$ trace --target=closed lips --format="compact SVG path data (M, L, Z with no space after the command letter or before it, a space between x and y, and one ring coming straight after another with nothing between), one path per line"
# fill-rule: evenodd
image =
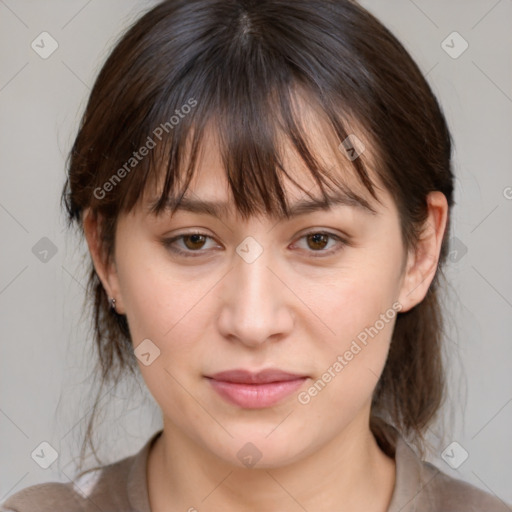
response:
M274 382L281 382L306 378L306 375L292 373L277 369L268 369L257 372L253 372L249 370L241 369L235 369L226 371L219 372L207 377L215 380L243 384L264 384Z

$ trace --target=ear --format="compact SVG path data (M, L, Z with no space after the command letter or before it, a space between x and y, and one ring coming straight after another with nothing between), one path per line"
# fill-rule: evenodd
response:
M408 311L421 302L426 295L437 270L440 252L448 216L448 205L445 195L439 191L434 191L429 193L427 197L428 211L428 217L425 221L420 238L415 249L409 252L399 297L399 301L402 306L401 312Z
M101 235L101 217L95 214L89 209L84 210L82 220L85 236L95 269L109 299L114 297L116 301L115 308L118 314L124 314L124 310L115 261L113 257L109 259L106 254Z

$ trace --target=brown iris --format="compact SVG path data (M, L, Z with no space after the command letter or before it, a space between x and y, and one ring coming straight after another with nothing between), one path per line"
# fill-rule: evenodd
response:
M324 248L328 241L329 235L320 233L316 233L308 235L307 234L308 244L310 240L313 240L313 243L317 246L315 247L310 245L311 248L322 249Z
M183 242L186 247L191 250L198 249L200 249L204 243L206 238L208 238L203 235L199 234L194 234L190 235L183 235ZM187 240L191 240L191 245L187 244ZM200 245L195 245L198 244Z

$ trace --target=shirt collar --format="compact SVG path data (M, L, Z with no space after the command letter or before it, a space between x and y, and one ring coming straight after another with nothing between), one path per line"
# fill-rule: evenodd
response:
M388 512L416 512L417 498L422 491L423 467L419 458L410 446L406 442L400 434L396 431L395 465L396 463L395 484L393 494L388 508Z
M134 511L141 512L151 512L149 498L147 479L147 465L148 457L151 447L158 437L162 434L163 430L160 430L153 435L145 444L135 456L127 479L127 494L130 504Z

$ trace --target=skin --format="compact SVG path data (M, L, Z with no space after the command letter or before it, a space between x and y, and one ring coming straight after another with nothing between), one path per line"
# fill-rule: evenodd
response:
M183 211L154 218L144 212L145 193L136 209L118 219L114 261L102 260L96 219L85 212L84 229L94 265L109 297L116 297L116 311L127 315L134 347L149 337L161 353L148 367L138 362L146 385L162 411L164 430L149 454L147 478L151 507L154 512L185 511L375 511L387 511L395 483L395 462L380 450L369 428L371 398L387 356L396 316L307 404L301 404L296 397L320 378L363 329L373 324L398 300L405 312L423 300L435 273L449 209L444 194L432 191L427 198L429 210L423 238L415 250L405 254L400 235L398 211L392 198L382 185L378 192L384 205L377 204L354 177L345 172L345 181L377 209L377 216L343 204L285 221L260 215L243 222L233 210L223 219ZM249 368L255 371L271 366L310 377L300 389L275 406L262 409L244 409L227 402L214 391L204 375L235 368ZM233 202L213 135L206 135L202 157L187 196ZM313 115L303 119L315 148L327 164L340 166L326 144L328 139ZM199 257L177 256L161 240L196 229L209 237L200 243L182 239L173 244L186 251L204 251ZM285 160L295 179L318 198L320 194L303 163L290 151ZM249 235L263 247L263 253L250 265L237 254L236 247ZM254 468L245 467L236 454L247 442L255 444L262 456ZM350 238L351 244L343 246L330 237L323 248L304 236L308 232L326 232ZM285 188L290 204L305 197L290 181ZM314 256L337 247L338 251L329 256Z

